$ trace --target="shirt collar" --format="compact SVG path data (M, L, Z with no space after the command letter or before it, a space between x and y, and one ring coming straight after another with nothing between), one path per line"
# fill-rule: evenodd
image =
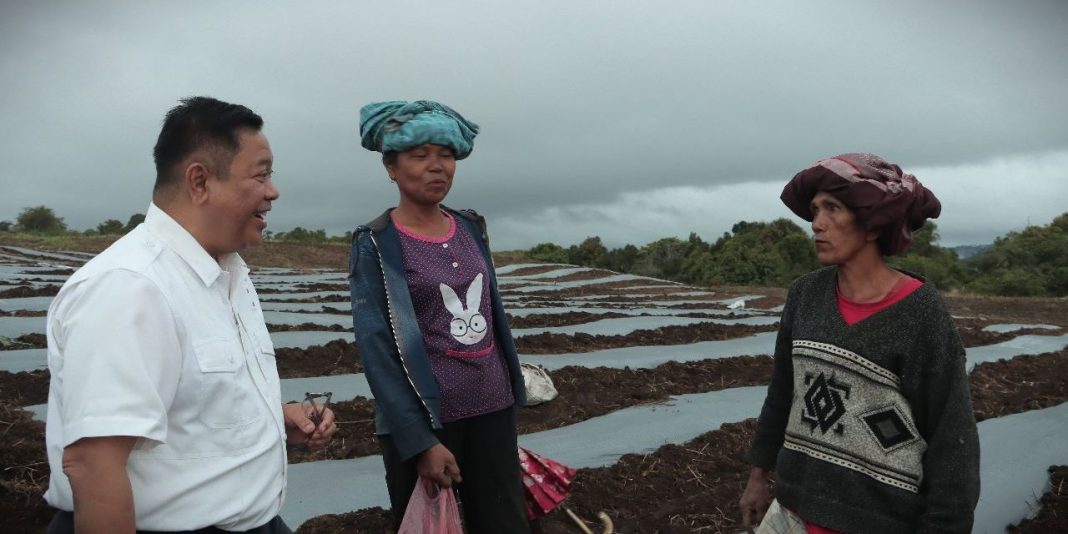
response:
M206 286L210 287L216 282L224 269L230 272L236 272L247 267L237 253L229 253L222 255L217 262L187 230L153 202L146 211L145 224L148 231L163 242L190 266Z

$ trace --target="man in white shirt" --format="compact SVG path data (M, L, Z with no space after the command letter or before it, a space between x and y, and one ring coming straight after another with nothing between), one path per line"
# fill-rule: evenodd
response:
M247 108L205 97L186 98L167 114L154 153L158 177L144 222L72 275L54 300L48 314L48 360L51 373L46 438L51 475L45 499L59 510L48 532L125 533L137 531L194 532L291 532L277 515L284 499L286 483L286 443L322 447L337 429L329 409L317 426L301 404L282 404L274 351L248 270L237 252L261 242L267 214L279 194L271 179L273 156L259 116Z

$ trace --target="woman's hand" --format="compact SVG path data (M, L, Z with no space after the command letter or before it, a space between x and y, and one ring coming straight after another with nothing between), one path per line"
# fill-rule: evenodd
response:
M759 525L771 503L771 497L768 483L769 471L759 467L753 467L750 472L749 479L740 499L739 504L741 510L743 525L746 529L751 529Z
M417 471L420 477L429 479L435 482L438 486L448 488L454 483L462 482L460 470L452 453L441 443L437 443L428 449L420 453L417 464Z

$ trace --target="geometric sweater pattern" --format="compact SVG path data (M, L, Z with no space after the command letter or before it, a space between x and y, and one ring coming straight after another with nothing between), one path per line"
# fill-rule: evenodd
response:
M965 353L953 320L936 290L929 281L894 304L851 326L842 318L836 298L837 268L828 266L798 278L790 288L779 325L771 379L746 462L775 472L777 501L807 521L848 533L970 532L979 492L979 443L965 368Z
M805 340L794 340L792 353L794 365L794 407L791 411L783 446L811 457L859 472L879 482L918 494L922 480L922 459L927 447L915 426L909 405L900 392L900 381L896 375L857 354L831 344Z

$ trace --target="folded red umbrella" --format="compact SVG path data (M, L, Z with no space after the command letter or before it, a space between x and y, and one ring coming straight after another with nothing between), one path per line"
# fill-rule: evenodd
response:
M523 484L525 489L527 514L529 519L533 519L545 515L555 508L566 499L576 472L574 468L567 466L519 446L518 451Z

